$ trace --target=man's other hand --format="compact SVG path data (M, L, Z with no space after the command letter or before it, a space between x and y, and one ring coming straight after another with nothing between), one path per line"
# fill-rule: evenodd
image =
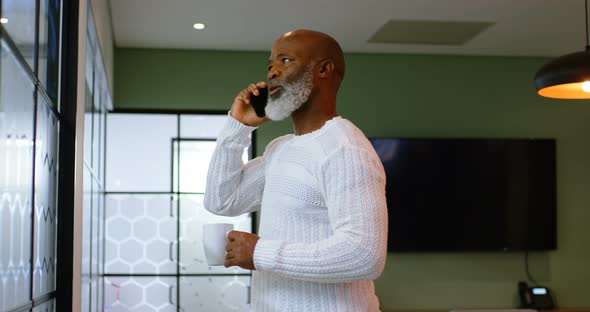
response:
M251 270L255 270L253 257L256 244L260 237L257 235L245 232L235 231L228 232L228 238L229 242L226 246L226 260L224 264L225 267L238 266L244 269Z

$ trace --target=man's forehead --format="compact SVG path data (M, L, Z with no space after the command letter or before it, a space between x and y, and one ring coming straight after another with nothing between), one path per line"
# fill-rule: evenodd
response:
M281 37L275 41L271 49L271 54L275 55L284 54L301 54L305 49L306 44L305 40L302 40L300 36L291 36L289 37Z
M273 48L278 47L283 47L285 48L294 47L301 43L303 41L298 37L293 36L289 37L281 37L276 40L273 45Z

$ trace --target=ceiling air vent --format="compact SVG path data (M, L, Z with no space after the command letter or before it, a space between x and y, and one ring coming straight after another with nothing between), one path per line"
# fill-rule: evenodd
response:
M377 31L368 41L370 43L411 44L448 45L462 45L472 39L494 23L487 22L453 21L437 21L403 20L390 20Z

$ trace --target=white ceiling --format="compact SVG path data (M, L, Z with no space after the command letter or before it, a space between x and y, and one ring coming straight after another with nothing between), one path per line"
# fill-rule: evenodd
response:
M585 43L584 0L292 0L288 1L280 0L110 0L116 47L132 47L269 51L275 39L283 33L293 29L304 28L322 31L331 35L340 42L345 52L455 54L522 56L554 56L583 50ZM383 44L366 43L368 39L384 24L391 19L451 21L479 21L496 23L463 46ZM192 24L202 22L208 26L202 31L193 30Z

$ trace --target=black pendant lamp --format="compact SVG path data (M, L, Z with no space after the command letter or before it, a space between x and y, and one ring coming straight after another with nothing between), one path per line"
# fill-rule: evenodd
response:
M586 32L586 46L584 51L564 55L544 65L535 75L535 85L539 95L550 98L565 99L590 99L590 47L588 41L588 0L585 0Z

